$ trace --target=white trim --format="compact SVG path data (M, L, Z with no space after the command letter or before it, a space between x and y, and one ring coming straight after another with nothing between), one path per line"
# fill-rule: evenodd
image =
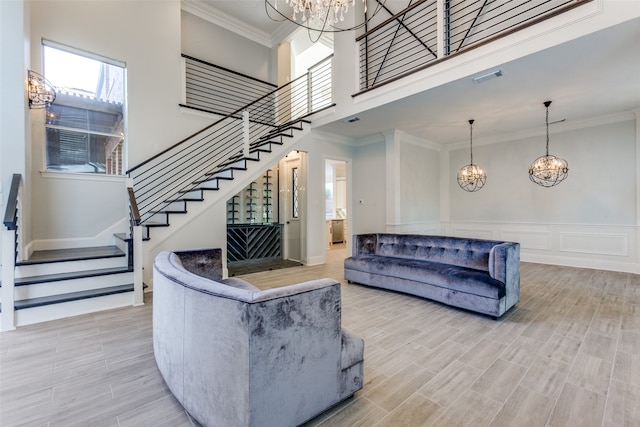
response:
M181 10L189 13L214 24L228 30L240 35L246 38L270 48L274 47L272 43L271 35L235 18L221 11L214 8L208 4L201 0L181 0Z
M67 52L85 57L91 59L106 63L123 68L126 68L126 62L118 60L77 48L65 44L59 43L42 37L41 41L42 45Z
M45 128L53 129L62 130L73 132L90 134L116 138L122 138L124 141L124 136L120 134L115 134L97 131L95 131L79 128L75 128L64 126L55 125L49 124L45 124Z
M106 182L110 181L126 183L127 177L126 175L112 175L92 173L80 173L60 171L42 170L40 172L42 178L51 179L65 179L72 180L95 181L99 181Z
M88 237L83 237L56 239L34 240L30 242L29 249L32 253L35 251L57 249L82 248L87 247L113 245L115 239L114 234L124 232L128 232L128 218L122 218L122 219L108 227L96 235Z

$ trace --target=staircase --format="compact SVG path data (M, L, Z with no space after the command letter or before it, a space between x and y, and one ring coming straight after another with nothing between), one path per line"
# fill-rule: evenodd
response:
M110 246L35 251L28 261L16 261L14 273L14 325L21 326L114 308L131 305L134 291L133 276L133 268L130 264L128 254L128 242L121 236L114 236L115 244ZM0 313L5 306L0 305Z
M20 237L17 232L18 218L20 175L15 175L4 221L2 257L2 276L0 316L0 330L8 330L19 326L124 306L143 304L142 263L142 242L157 236L160 240L176 232L192 218L222 200L226 200L292 149L292 145L310 131L310 116L334 105L326 96L319 101L310 98L316 93L331 93L331 62L329 57L313 71L281 87L223 118L127 171L130 183L128 190L131 210L131 236L114 235L114 245L99 247L37 251L26 261L17 258Z
M231 155L220 162L209 172L204 172L185 187L173 191L154 209L148 211L146 219L140 221L143 228L143 240L147 241L151 239L153 228L157 234L160 228L166 228L189 220L187 214L194 209L193 204L204 202L202 208L211 204L210 202L229 198L265 169L277 161L290 151L291 144L298 140L309 132L309 120L301 119L276 128L249 144L249 148L246 153L240 152ZM216 197L207 197L213 193Z

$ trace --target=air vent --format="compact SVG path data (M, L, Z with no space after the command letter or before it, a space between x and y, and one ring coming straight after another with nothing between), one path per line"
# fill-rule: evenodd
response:
M359 117L353 116L354 117L350 117L343 120L346 123L353 123L360 120Z
M498 69L482 75L474 77L473 80L476 83L481 83L488 80L503 76L504 74L504 70L500 69Z

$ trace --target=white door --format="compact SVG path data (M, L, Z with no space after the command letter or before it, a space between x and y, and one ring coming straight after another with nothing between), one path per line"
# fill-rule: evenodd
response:
M298 261L302 261L302 226L304 218L306 187L306 173L303 169L304 163L303 158L305 153L299 152L291 152L283 161L283 179L280 186L281 190L281 206L282 218L284 225L284 258Z

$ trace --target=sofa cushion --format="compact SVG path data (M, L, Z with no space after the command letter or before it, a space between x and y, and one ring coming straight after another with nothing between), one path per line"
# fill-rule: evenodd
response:
M453 290L500 300L505 294L505 284L490 277L488 272L480 270L432 261L372 255L346 258L344 264L345 268L389 277L389 280L400 278L447 288Z
M427 260L487 271L489 267L489 255L492 247L499 243L494 241L474 239L454 238L439 236L385 234L378 234L377 239L375 253L377 255L401 258Z

